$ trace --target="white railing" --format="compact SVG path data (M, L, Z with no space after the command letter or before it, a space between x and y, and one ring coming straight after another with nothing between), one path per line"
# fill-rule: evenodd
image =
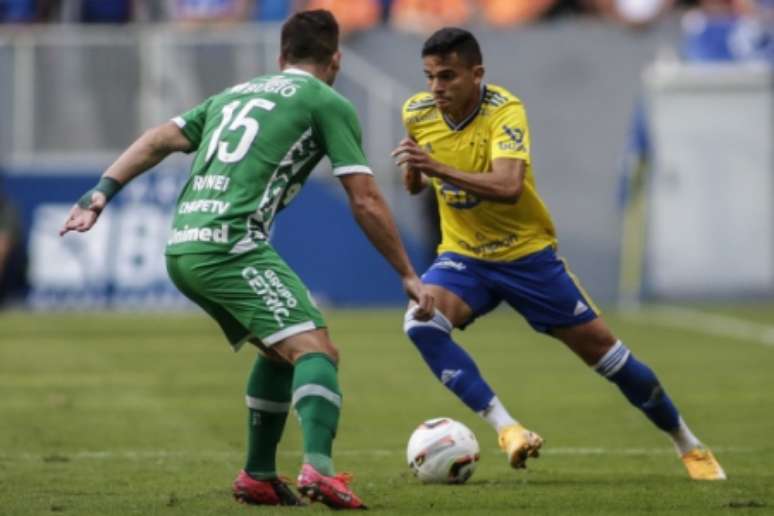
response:
M134 135L193 106L207 96L247 78L276 70L276 61L279 50L279 31L276 25L244 25L222 29L196 30L164 25L126 27L40 26L9 29L0 27L0 52L11 57L0 62L0 96L7 95L12 114L0 123L11 136L10 142L0 143L5 162L24 164L103 163L117 154L129 141L110 134L118 127L121 134ZM410 93L402 84L344 46L344 64L337 87L356 104L363 124L365 149L376 168L388 166L390 149L402 133L399 115L400 106ZM50 117L41 112L45 99L60 99L56 112ZM58 134L67 134L71 143L58 145ZM103 109L105 105L113 105L112 116Z

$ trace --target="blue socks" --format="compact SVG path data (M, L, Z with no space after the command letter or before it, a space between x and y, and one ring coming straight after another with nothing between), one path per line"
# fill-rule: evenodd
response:
M464 403L475 412L480 412L486 409L495 395L492 390L482 377L475 363L465 350L451 339L450 334L453 328L451 324L437 309L434 316L430 321L418 321L413 318L413 311L409 311L405 319L404 330L420 352L424 360L438 379Z
M666 432L674 432L680 425L679 414L672 401L662 387L654 372L646 365L635 358L622 342L618 341L605 355L594 368L599 374L616 384L631 404L640 409L657 427Z
M474 412L482 412L496 395L482 377L474 361L450 336L453 326L438 310L430 321L416 321L410 309L405 318L404 330L420 352L424 360L438 379ZM666 432L673 433L680 428L680 416L672 401L664 390L654 372L646 365L635 358L619 340L594 367L597 372L618 386L630 403L642 411L657 427Z

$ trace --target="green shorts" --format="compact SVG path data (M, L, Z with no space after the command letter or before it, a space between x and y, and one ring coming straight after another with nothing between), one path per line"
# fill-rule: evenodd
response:
M232 346L237 350L250 337L257 337L267 348L290 336L327 326L305 285L273 248L267 245L243 254L204 254L166 255L167 270L172 280L179 290L202 308L217 321Z

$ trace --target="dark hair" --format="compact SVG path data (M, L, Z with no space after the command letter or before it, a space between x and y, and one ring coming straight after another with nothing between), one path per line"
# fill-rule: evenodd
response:
M310 62L317 64L327 64L338 49L339 29L338 23L330 11L320 9L300 12L293 15L283 24L281 34L281 58L290 63Z
M483 62L481 51L478 43L473 34L466 30L454 27L445 27L432 34L425 42L422 49L422 58L431 55L436 55L443 58L453 53L457 53L461 61L467 65L479 65Z

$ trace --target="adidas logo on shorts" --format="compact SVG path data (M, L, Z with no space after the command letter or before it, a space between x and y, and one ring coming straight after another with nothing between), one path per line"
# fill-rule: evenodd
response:
M578 300L575 307L573 314L574 316L578 316L584 313L589 310L589 307L584 303L580 300Z

